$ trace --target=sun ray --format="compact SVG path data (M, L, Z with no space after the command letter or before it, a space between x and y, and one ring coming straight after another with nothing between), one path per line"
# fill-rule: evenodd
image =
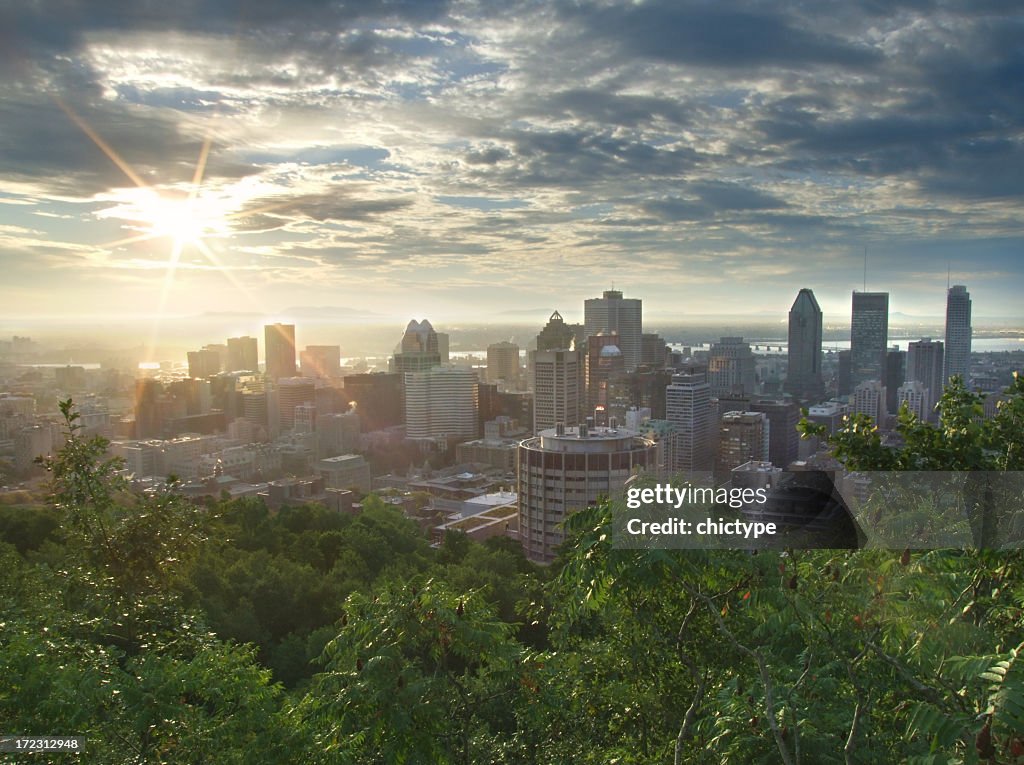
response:
M183 242L175 241L171 253L167 269L164 275L158 306L146 351L146 361L152 361L155 356L160 337L164 315L171 291L174 283L177 267L183 247Z
M130 244L148 241L158 238L159 235L153 232L149 232L102 244L99 247L106 249L124 246Z
M208 133L202 142L185 199L162 194L145 181L113 148L99 133L58 96L52 97L65 114L139 190L125 202L121 212L127 211L135 222L147 226L148 230L102 245L105 250L167 237L172 242L160 290L160 294L146 351L147 361L153 361L159 343L164 319L175 284L176 276L186 247L193 247L252 305L258 307L260 302L205 241L208 237L225 234L227 222L255 213L272 211L284 203L272 203L256 209L212 216L197 207L213 145L212 133Z
M148 185L122 157L84 120L67 104L59 96L53 95L52 97L55 102L74 124L80 128L112 162L116 166L139 188L148 188Z

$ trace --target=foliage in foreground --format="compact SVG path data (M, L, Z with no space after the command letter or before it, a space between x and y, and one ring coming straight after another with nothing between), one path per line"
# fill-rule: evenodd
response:
M65 519L65 544L29 556L7 546L0 561L0 676L17 679L0 689L0 716L14 732L76 732L89 738L90 762L572 763L1015 763L1024 761L1024 558L1019 551L840 552L620 551L612 548L608 504L572 515L566 557L543 590L509 551L456 539L438 554L407 538L401 525L371 513L364 524L308 513L269 519L257 506L235 505L212 525L171 491L144 498L128 493L102 458L102 443L79 440L72 429L70 443L53 464L56 506ZM874 430L855 418L834 440L841 457L860 469L1019 468L1024 386L1019 382L991 425L976 422L977 400L960 388L946 394L940 428L903 418L903 452L882 448ZM321 629L322 660L310 682L288 693L263 666L268 654L225 638L264 640L260 630L283 630L262 646L289 640L288 624L304 617L303 607L332 622ZM272 608L244 627L245 612L231 612L241 592L289 610L276 628ZM288 599L293 584L302 594L298 605ZM290 525L289 535L275 533L275 522ZM374 534L389 540L381 551Z

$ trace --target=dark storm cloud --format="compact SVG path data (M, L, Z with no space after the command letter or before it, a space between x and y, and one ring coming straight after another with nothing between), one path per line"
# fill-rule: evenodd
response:
M664 0L621 6L573 5L562 10L566 19L581 26L597 37L619 44L627 55L675 63L724 68L768 66L800 66L830 64L846 67L865 67L878 63L882 57L868 46L830 34L802 28L786 15L783 6L763 11L700 2L682 3Z

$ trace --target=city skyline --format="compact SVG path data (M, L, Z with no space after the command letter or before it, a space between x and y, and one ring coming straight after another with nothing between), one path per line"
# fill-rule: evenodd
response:
M925 10L852 5L826 18L799 14L786 4L762 4L755 10L699 4L522 5L513 12L458 2L391 6L326 4L300 14L281 3L259 2L242 19L216 4L193 16L172 6L111 12L74 2L32 4L4 13L10 47L0 88L5 134L0 145L0 268L6 276L0 330L21 321L143 318L155 336L164 318L238 311L299 324L303 318L283 315L291 306L332 306L360 316L428 315L440 321L513 320L524 311L562 310L610 287L643 298L646 317L783 314L795 288L812 287L826 317L843 315L851 288L862 288L864 248L868 251L867 289L889 291L892 313L941 317L946 280L968 284L983 316L1018 318L1024 233L1018 213L1022 187L1020 18L947 2Z

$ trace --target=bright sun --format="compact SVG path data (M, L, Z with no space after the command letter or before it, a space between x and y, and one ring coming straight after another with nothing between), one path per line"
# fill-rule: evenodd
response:
M230 233L224 201L202 195L182 193L178 191L158 191L152 188L119 190L117 204L103 211L100 217L125 220L125 228L134 232L131 236L106 245L112 247L158 240L171 240L171 259L176 261L186 248L194 248L213 260L206 243L210 238L223 237Z
M205 237L215 234L218 227L215 220L208 214L204 213L197 200L190 198L170 198L154 193L139 205L140 220L148 229L148 234L153 238L168 238L174 241L176 248L200 243Z

